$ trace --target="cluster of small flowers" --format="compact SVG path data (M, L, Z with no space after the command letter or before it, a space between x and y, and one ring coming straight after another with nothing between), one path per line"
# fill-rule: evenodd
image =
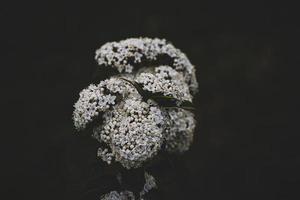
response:
M103 113L108 110L114 105L117 104L116 99L117 95L121 95L123 97L130 95L138 95L134 87L127 82L121 79L114 77L102 81L97 85L92 84L87 88L82 90L79 95L79 99L74 106L73 119L76 129L81 130L86 129L87 124L91 122L101 113ZM131 78L127 74L126 78Z
M101 159L109 164L110 164L114 156L115 155L111 152L108 152L110 151L106 148L102 149L103 148L98 148L97 156L101 158Z
M176 70L181 71L184 77L186 82L190 88L192 92L196 92L198 85L195 74L195 68L190 62L186 55L165 40L156 38L152 39L148 38L131 38L117 42L111 42L107 43L97 50L95 57L99 65L112 67L117 69L120 73L124 72L128 73L132 73L135 67L139 66L143 66L143 61L154 62L158 62L158 64L163 64L158 60L160 56L167 56L172 60L168 64Z
M165 130L166 150L169 152L179 152L181 153L188 150L193 140L193 135L196 124L196 122L194 118L194 114L191 112L186 110L173 108L175 109L170 109L168 110L168 114L169 120L167 120L168 125L167 125Z
M193 140L193 133L195 126L195 120L192 112L179 108L166 108L156 102L152 98L144 99L134 83L138 84L146 92L163 94L164 97L170 96L180 101L192 101L191 89L185 79L184 74L179 67L160 65L158 66L140 68L139 71L129 74L127 73L114 76L102 81L97 85L92 84L81 92L79 100L74 105L75 109L73 115L74 125L79 130L85 129L89 123L96 122L93 126L93 137L97 139L104 147L98 148L98 156L104 161L110 164L114 161L121 163L126 168L135 168L139 167L146 161L154 157L161 149L163 143L165 143L165 150L169 152L183 152L188 150L190 145ZM145 39L130 39L122 41L119 43L109 43L100 48L97 52L97 56L99 63L107 63L123 70L123 65L126 60L126 56L129 52L134 53L140 53L144 55L149 59L155 59L159 52L168 52L172 58L182 53L171 45L166 43L165 40L153 39L143 38ZM192 70L191 74L195 72L192 64ZM121 56L116 60L117 55ZM120 54L111 54L118 52Z
M94 129L94 137L99 139L109 145L116 161L118 161L126 168L138 167L146 160L153 157L159 150L161 145L164 120L161 110L157 107L153 105L152 106L147 103L137 99L127 99L121 104L115 106L113 110L108 112L103 116L104 120L104 124ZM110 155L104 155L108 152L100 150L102 159L110 163ZM108 159L104 159L102 158L108 157Z
M112 191L106 194L101 197L101 200L132 200L136 199L136 198L133 192L126 190L121 192L113 191ZM144 173L145 183L142 190L143 191L140 191L138 199L143 200L145 195L153 189L158 187L157 186L155 178L151 175L148 173L146 172Z
M100 200L135 200L135 196L134 196L133 192L129 191L125 191L119 192L115 191L112 191L107 194L103 195Z
M110 91L110 92L115 94L116 93L121 95L124 97L130 95L137 95L137 91L136 90L132 85L125 81L117 77L112 77L110 78L100 82L99 87L103 87ZM132 80L133 76L128 74L124 75L121 76L129 80Z
M148 72L142 72L138 74L135 80L139 83L143 85L143 89L149 91L153 93L162 93L166 96L171 96L179 100L192 101L192 96L190 93L188 85L185 83L183 75L172 68L168 66L159 66L154 69L154 73Z
M116 96L114 95L108 94L104 94L104 88L98 85L98 86L92 84L87 88L82 90L79 95L80 96L79 100L75 103L74 107L75 109L73 113L73 118L75 127L78 129L84 129L88 123L94 119L95 117L99 115L99 112L103 112L109 109L110 107L111 106L115 104Z
M102 81L98 85L92 84L80 92L79 99L74 106L73 119L75 127L78 131L86 129L88 125L92 124L93 137L99 141L98 156L106 163L118 162L124 167L128 169L140 167L144 163L152 158L162 150L172 153L177 152L181 153L188 150L193 140L193 134L196 123L193 112L184 109L189 109L198 85L195 74L195 69L188 59L186 55L165 40L145 38L134 38L116 42L107 43L96 51L96 59L100 66L109 66L118 70L119 74ZM133 192L125 190L121 192L113 191L102 196L100 200L132 200L136 198ZM145 172L145 183L137 198L143 200L145 195L152 189L157 187L154 177ZM117 181L121 182L122 178L120 174Z

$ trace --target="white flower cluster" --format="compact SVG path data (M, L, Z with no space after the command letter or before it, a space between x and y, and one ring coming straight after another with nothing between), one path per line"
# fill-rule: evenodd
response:
M102 196L100 200L135 200L136 198L136 197L133 192L129 191L130 190L127 190L119 192L115 191L112 191ZM143 200L145 195L153 189L158 187L157 186L155 178L153 176L146 172L144 172L145 183L142 189L139 194L138 199Z
M129 94L134 94L136 91L133 86L123 80L113 77L112 78L102 81L97 85L92 84L87 88L82 90L79 95L80 97L78 101L74 105L73 119L76 129L81 130L86 129L87 124L93 121L101 112L103 113L116 104L116 99L117 95L121 95L123 97Z
M128 168L137 167L148 159L153 157L160 149L162 142L162 136L164 120L161 111L158 107L150 105L140 100L130 99L126 99L124 102L115 107L114 110L107 112L104 116L104 124L94 129L94 137L98 138L102 142L104 142L109 145L112 153L108 154L105 150L100 152L101 158L109 163L111 162L111 155L114 155L116 161L120 162L124 167Z
M98 156L107 163L118 162L127 169L140 167L145 162L153 158L159 151L178 152L180 153L188 150L193 140L193 134L195 127L195 120L192 112L180 108L180 104L174 108L166 107L150 96L144 97L141 90L147 94L160 94L165 101L171 97L179 101L192 102L193 97L191 90L197 89L197 82L195 78L195 70L183 53L164 40L144 38L138 39L130 39L119 42L108 43L101 47L96 53L96 58L100 65L111 66L117 68L121 74L114 76L102 81L97 85L92 84L86 89L82 90L78 101L74 104L75 109L73 115L74 125L78 130L82 130L92 123L93 133L93 137L100 142L98 152ZM161 64L159 60L159 55L167 55L172 59L172 63L167 64L165 63ZM137 64L147 63L146 61L159 61L154 65L146 65L143 67ZM139 70L135 71L131 70L138 65ZM191 79L187 80L187 77L194 77L194 81Z
M185 83L183 75L172 68L168 66L159 66L154 69L154 73L148 72L143 72L138 74L136 78L136 82L142 84L144 89L153 93L162 93L166 96L171 96L178 99L184 101L182 100L192 101L192 96L190 93L188 85Z
M176 48L170 43L168 43L163 39L153 38L155 39L145 38L131 38L117 42L111 42L107 43L97 50L95 57L99 65L108 66L115 68L121 73L125 72L128 73L132 73L134 69L140 67L138 66L144 67L147 65L169 65L176 70L181 72L184 77L186 82L190 88L192 92L196 92L198 85L195 74L195 68L190 62L186 55ZM164 63L166 60L170 61L168 63ZM168 59L162 59L167 57Z
M100 200L135 200L135 198L134 194L130 191L124 191L120 192L114 191L112 191L107 194L103 195Z
M80 97L78 101L74 104L75 111L73 112L73 116L74 124L77 129L84 129L88 123L92 121L93 119L99 115L99 112L103 112L109 109L111 105L114 105L115 103L116 96L114 95L108 94L104 94L104 88L99 85L98 86L91 84L89 87L81 91L79 95Z
M196 123L193 113L189 111L181 109L176 109L176 108L168 111L169 120L167 120L168 125L166 129L165 128L166 135L165 133L166 145L166 150L170 152L179 152L181 153L188 150L193 140L193 135Z

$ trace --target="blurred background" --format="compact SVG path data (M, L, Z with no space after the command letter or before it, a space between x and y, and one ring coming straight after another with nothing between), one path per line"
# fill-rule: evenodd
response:
M256 2L250 1L239 3L202 1L192 4L185 1L159 3L147 1L137 3L123 2L122 3L63 1L56 3L51 1L33 2L7 2L1 8L1 45L4 49L1 70L5 87L2 91L2 114L8 122L4 121L2 153L1 180L5 183L4 194L11 198L24 197L34 199L79 199L84 190L84 185L90 175L90 165L96 158L97 143L91 139L74 133L72 118L73 105L78 98L78 93L91 82L93 71L97 66L94 57L94 51L106 42L141 36L165 38L185 53L196 67L199 86L199 92L195 100L198 124L195 134L195 140L190 150L183 157L185 163L184 172L178 170L175 174L175 187L166 187L166 199L298 199L296 191L299 187L299 177L296 173L300 166L296 125L298 121L296 107L298 100L291 96L297 93L296 76L298 53L297 45L300 30L296 6L279 3ZM105 70L102 77L106 77Z

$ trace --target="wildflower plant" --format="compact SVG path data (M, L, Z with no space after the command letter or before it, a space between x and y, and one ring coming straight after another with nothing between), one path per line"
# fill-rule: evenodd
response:
M193 135L196 123L193 112L193 96L197 91L198 85L195 73L195 68L190 62L185 54L164 39L132 38L116 42L106 43L96 51L95 58L100 68L104 67L113 69L116 73L112 76L95 84L91 84L80 92L78 101L74 105L73 119L75 127L79 132L91 127L92 137L99 141L98 156L101 160L109 165L113 163L118 163L126 170L140 168L157 156L160 152L177 153L182 153L188 150L193 140ZM115 191L102 195L101 199L135 199L133 192L127 191ZM152 189L156 187L155 178L145 171L145 184L138 195L140 199Z

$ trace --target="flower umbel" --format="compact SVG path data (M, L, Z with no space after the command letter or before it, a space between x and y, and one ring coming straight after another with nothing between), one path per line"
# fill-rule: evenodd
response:
M73 119L75 128L79 131L85 130L88 126L92 128L92 137L99 140L98 157L107 164L118 163L126 169L139 168L163 151L170 153L182 153L188 150L193 140L193 136L196 123L193 112L193 95L197 92L198 86L194 67L185 54L164 39L132 38L116 42L106 43L96 51L95 59L101 67L110 67L116 71L114 75L95 84L91 84L80 92L78 101L74 105ZM104 200L116 199L134 199L135 195L131 191L124 190L123 192L113 191L100 198ZM139 195L140 199L152 189L157 187L154 177L145 172L145 184Z

